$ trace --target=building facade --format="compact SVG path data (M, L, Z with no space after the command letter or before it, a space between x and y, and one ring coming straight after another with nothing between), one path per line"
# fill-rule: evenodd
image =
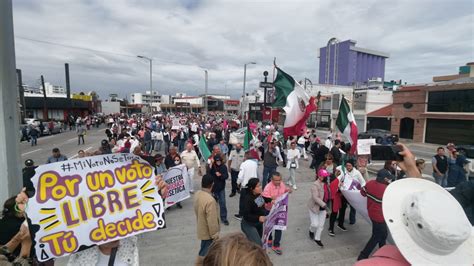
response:
M384 81L385 73L385 60L389 58L389 54L364 48L356 47L356 41L350 40L339 42L336 38L332 38L325 47L321 47L319 51L319 84L328 84L350 86L366 83L370 79L375 79L379 78Z
M411 139L415 142L421 142L441 144L445 144L449 142L453 142L457 144L473 144L474 134L474 78L470 78L464 82L459 83L454 80L449 84L434 84L414 86L405 86L398 91L394 92L392 114L393 116L391 128L393 133L399 134L400 138Z

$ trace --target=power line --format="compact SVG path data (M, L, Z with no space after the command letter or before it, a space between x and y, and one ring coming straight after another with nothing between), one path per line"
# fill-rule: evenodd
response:
M84 47L72 45L49 41L44 40L40 40L22 36L16 36L16 38L23 40L34 42L51 45L63 47L72 49L89 51L92 52L108 54L132 58L136 58L137 56L138 55L127 54L108 51L95 49ZM200 67L197 65L193 64L176 62L158 58L151 58L155 61L159 61L163 62L178 65L189 66L193 66Z

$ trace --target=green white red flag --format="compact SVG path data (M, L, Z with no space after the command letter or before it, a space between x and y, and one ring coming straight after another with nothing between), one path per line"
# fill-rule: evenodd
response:
M357 149L358 131L357 125L354 116L346 99L343 96L342 98L336 123L336 125L340 132L347 137L351 145L350 154L354 154Z
M273 107L284 106L284 110L286 113L286 118L284 124L284 136L292 136L296 135L299 136L303 135L306 129L306 121L309 117L311 113L317 109L315 102L315 97L310 97L308 93L292 77L277 67L277 75L274 81L274 85L276 92L276 97Z

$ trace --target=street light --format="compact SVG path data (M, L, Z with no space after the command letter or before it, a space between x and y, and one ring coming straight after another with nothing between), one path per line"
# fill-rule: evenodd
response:
M242 101L241 106L241 110L242 120L244 119L243 106L245 96L246 84L246 73L247 65L252 64L256 64L256 62L250 62L245 64L244 65L244 73L243 88Z
M150 80L149 88L150 92L150 110L152 111L153 109L152 104L153 100L152 83L152 58L147 57L142 55L137 55L138 58L144 59L149 61L150 73L149 72L150 78L149 76Z
M205 96L204 100L205 110L205 115L207 118L208 114L208 70L206 69L204 70L205 74Z

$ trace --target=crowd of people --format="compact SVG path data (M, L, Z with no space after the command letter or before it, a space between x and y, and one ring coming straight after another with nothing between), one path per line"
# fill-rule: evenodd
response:
M230 117L224 114L202 115L201 114L165 114L114 115L102 118L106 126L105 137L96 151L78 150L78 158L103 154L120 153L132 153L142 158L154 167L159 189L167 189L160 178L169 168L184 164L187 170L189 189L193 195L197 237L201 241L196 265L272 265L271 261L262 247L266 245L279 256L283 254L281 243L283 231L274 229L266 243L262 242L263 226L275 200L284 194L296 191L301 178L299 169L308 165L316 180L308 189L308 218L309 238L320 247L324 247L322 239L325 221L329 219L328 236L335 237L336 231L345 232L346 212L349 208L349 224L356 224L356 210L343 195L344 190L356 190L367 199L367 207L372 226L372 236L360 254L358 260L367 259L377 244L384 247L388 233L387 221L382 210L382 200L386 189L399 179L422 177L425 162L418 159L403 145L403 162L387 161L372 181L369 177L368 158L350 153L351 144L343 141L340 134L321 137L313 130L307 130L300 136L284 137L277 125L248 121L242 122L236 117ZM24 212L21 206L25 205L32 187L30 179L34 174L35 162L27 159L23 177L25 190L5 202L0 227L0 253L11 260L32 262L29 245ZM116 241L74 254L70 259L70 265L106 265L113 256L116 265L138 265L136 238L131 237L124 240ZM466 159L455 150L451 142L447 147L449 154L445 155L444 147L440 147L432 160L434 181L442 187L470 186L472 192L472 182L467 182L464 170ZM229 212L226 202L226 190L230 182L230 198L238 196L238 209L233 217L240 222L241 233L220 237L220 225L229 225ZM456 196L467 213L472 212L472 197L465 199L465 190L457 190ZM76 128L79 146L89 124L78 118L73 124ZM68 159L55 147L45 163L52 163ZM236 130L243 127L251 133L251 137L239 135ZM202 189L195 191L194 180L199 180ZM300 160L308 160L308 164L302 164ZM473 216L468 214L471 224ZM183 208L178 202L177 208Z

